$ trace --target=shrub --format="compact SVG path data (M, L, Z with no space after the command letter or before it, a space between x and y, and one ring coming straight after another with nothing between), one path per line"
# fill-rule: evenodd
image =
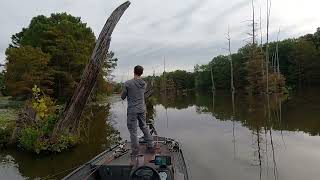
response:
M43 93L41 91L37 86L32 87L33 95L33 99L26 104L32 107L36 113L36 117L32 123L23 128L19 137L19 146L26 150L31 151L38 153L45 151L52 152L60 152L69 148L76 144L78 138L68 135L62 135L52 142L50 138L53 130L58 120L59 106L56 106L54 101Z
M62 135L58 137L56 141L54 141L54 142L50 140L50 136L43 134L45 133L43 129L38 129L30 127L29 127L22 130L19 140L19 146L26 150L34 152L38 154L41 152L60 152L69 148L73 146L78 142L78 138L68 135Z
M55 152L60 152L69 148L77 144L78 140L78 138L77 137L68 135L69 136L64 135L60 135L62 136L58 137L57 143L52 144L51 148L50 146L50 151Z
M32 88L33 94L32 105L33 109L35 109L39 118L42 120L55 113L57 109L56 105L55 107L55 103L50 97L46 96L43 92L43 95L40 94L41 90L36 85Z
M36 129L31 127L25 127L21 132L21 134L19 140L20 146L27 150L31 151L35 150L36 144L40 136L40 132Z
M58 119L58 116L56 115L50 115L45 122L45 123L42 128L43 133L48 136L51 135L51 134Z

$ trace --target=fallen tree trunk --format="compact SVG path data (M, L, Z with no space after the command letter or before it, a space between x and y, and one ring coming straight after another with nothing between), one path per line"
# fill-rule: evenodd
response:
M53 131L53 139L59 135L64 134L77 134L78 130L80 118L89 97L93 89L97 79L102 63L106 56L109 49L111 38L112 33L115 27L119 21L125 10L129 7L130 3L129 0L121 5L116 9L114 11L108 19L103 28L96 43L94 50L89 63L86 67L84 71L80 82L75 90L71 99L67 104L55 127Z

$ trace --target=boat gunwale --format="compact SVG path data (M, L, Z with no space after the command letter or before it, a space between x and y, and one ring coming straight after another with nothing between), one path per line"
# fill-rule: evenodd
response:
M85 167L91 164L95 161L102 157L108 153L111 152L119 146L121 144L117 144L113 146L97 155L89 161L83 164L73 171L63 178L62 179L62 180L66 180L71 177L76 173Z

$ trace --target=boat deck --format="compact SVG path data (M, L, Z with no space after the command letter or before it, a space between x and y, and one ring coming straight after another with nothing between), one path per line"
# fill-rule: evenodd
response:
M132 143L128 142L123 143L121 148L119 148L120 145L115 146L109 150L104 152L97 156L95 158L76 170L63 179L69 180L78 179L96 180L101 179L105 180L114 179L121 180L125 180L129 179L129 175L134 167L134 162L131 162L131 144ZM139 166L143 165L147 165L152 167L155 166L154 163L150 163L150 161L154 160L156 155L163 155L170 156L173 165L174 177L175 180L187 180L188 178L187 168L184 159L183 155L180 149L173 149L171 145L166 143L166 138L158 137L153 139L156 144L156 148L154 153L146 153L146 143L142 141L139 144L139 154L142 155L135 163L138 162Z
M96 163L96 165L128 165L132 164L131 159L130 152L131 154L131 143L126 143L124 147L124 148L126 151L120 157L114 158L109 158L111 159L106 158L102 161ZM167 146L164 145L159 143L158 147L156 148L154 153L146 153L146 144L144 143L140 143L139 146L139 154L144 156L144 164L146 164L150 163L151 160L154 160L156 154L167 155L171 155L171 153L167 147Z

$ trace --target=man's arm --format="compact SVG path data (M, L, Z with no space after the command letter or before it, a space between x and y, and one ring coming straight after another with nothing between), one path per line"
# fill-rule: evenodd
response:
M127 88L125 83L123 86L123 89L121 95L121 99L124 100L127 96Z

